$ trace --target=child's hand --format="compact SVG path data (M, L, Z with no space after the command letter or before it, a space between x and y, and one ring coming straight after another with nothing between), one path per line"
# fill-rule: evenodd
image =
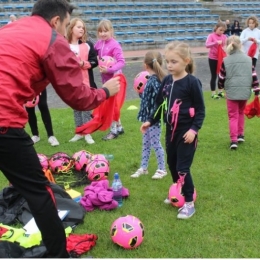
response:
M192 143L194 140L196 135L194 131L190 130L189 130L184 134L183 139L184 137L184 143Z
M218 40L217 42L219 45L222 44L222 40Z
M142 124L140 128L140 130L142 133L143 135L145 133L150 126L152 124L150 122L146 122Z
M99 66L100 72L101 73L107 73L107 68L103 66Z

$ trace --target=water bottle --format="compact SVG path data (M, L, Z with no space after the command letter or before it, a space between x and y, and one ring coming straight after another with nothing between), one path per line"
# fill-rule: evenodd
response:
M117 201L118 203L118 207L121 207L123 205L122 194L122 183L119 177L119 174L117 173L114 174L114 179L112 184L113 194L113 199Z
M114 155L112 154L103 154L105 158L109 161L112 161L114 159Z

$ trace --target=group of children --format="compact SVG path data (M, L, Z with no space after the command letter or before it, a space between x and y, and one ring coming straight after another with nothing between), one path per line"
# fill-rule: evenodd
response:
M190 218L195 212L193 199L194 187L190 169L197 146L198 138L198 132L202 126L205 116L205 108L202 90L202 85L199 79L192 75L194 70L194 64L191 54L191 50L188 44L176 41L166 45L164 56L167 73L165 69L162 54L157 51L148 51L144 58L145 69L150 75L142 94L140 108L137 119L142 122L140 130L143 134L142 139L142 156L140 168L130 177L135 178L148 174L148 165L151 149L155 150L158 168L151 179L161 179L167 175L165 163L165 154L160 140L162 123L166 123L166 133L165 137L166 145L167 163L174 183L182 182L182 191L185 198L185 204L178 212L177 218L182 219ZM235 149L238 141L244 142L244 117L243 110L250 95L252 86L257 90L258 82L255 70L256 61L259 54L260 33L257 28L258 22L255 17L249 17L247 24L248 28L243 31L240 37L233 35L228 38L223 34L227 27L224 22L218 22L214 28L214 32L209 35L206 42L206 47L210 49L208 58L211 75L210 85L213 99L226 97L229 122L231 143L230 148ZM87 30L83 21L78 18L72 19L68 28L67 38L71 49L77 57L86 86L96 88L92 69L98 66L98 57L111 56L117 61L110 69L99 65L99 69L103 83L121 71L125 64L122 48L115 38L112 23L108 20L101 20L97 27L98 41L93 45L87 38ZM91 111L74 111L75 126L77 127L91 120ZM125 132L120 121L112 123L110 131L103 139L108 141ZM220 44L223 48L226 44L228 56L222 62L219 76L217 73L218 59L218 48ZM252 42L257 43L257 50L252 59L245 54ZM95 143L90 135L85 135L85 141L90 144ZM74 142L84 137L77 134L69 141ZM218 90L216 94L216 82L218 77ZM164 203L170 203L168 197ZM244 52L240 49L243 44ZM254 92L258 95L258 91Z

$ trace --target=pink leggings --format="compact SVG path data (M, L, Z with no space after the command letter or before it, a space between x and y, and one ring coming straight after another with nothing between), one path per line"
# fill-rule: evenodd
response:
M231 141L236 142L237 142L237 139L238 135L244 135L244 123L245 125L244 111L245 105L246 107L247 100L228 100L227 98L227 108L229 121L229 125L230 137Z

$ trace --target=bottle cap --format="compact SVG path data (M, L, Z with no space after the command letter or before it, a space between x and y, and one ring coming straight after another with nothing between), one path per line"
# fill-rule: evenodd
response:
M119 179L119 174L117 173L114 174L114 179Z

